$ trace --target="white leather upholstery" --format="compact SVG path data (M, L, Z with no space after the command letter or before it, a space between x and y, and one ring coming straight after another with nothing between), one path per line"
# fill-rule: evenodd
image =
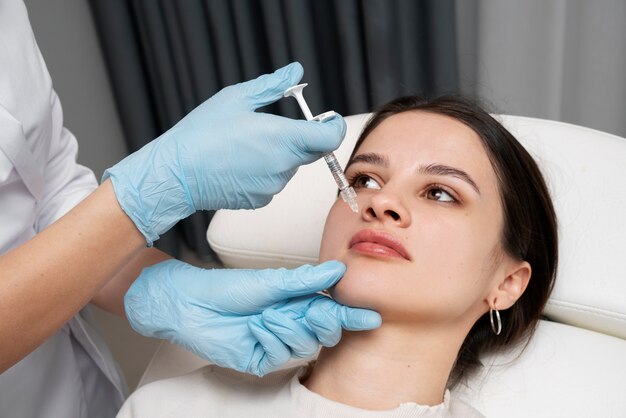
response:
M487 417L528 418L585 417L622 418L626 416L626 340L554 322L541 321L527 348L520 347L482 360L486 367L466 385L455 388L453 392L480 411Z
M497 116L537 160L546 178L553 197L559 221L559 267L556 286L545 312L553 322L542 321L530 345L519 355L520 348L484 360L489 363L506 365L489 367L456 392L488 416L499 417L584 417L591 416L626 417L626 358L626 278L622 257L626 257L626 140L598 131L558 122L514 116ZM325 217L336 196L336 188L323 160L302 168L287 186L267 207L254 211L221 211L215 215L207 234L210 244L227 266L244 268L293 267L306 263L316 263ZM164 345L156 355L141 383L189 371L202 361L170 345ZM368 114L347 117L348 134L336 155L344 166Z

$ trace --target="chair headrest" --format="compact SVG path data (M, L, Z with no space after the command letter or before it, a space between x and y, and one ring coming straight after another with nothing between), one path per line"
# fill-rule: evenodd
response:
M496 115L497 119L517 137L539 164L551 191L559 222L559 268L555 288L544 313L556 321L626 338L626 279L621 257L626 256L626 145L625 139L595 130L559 122L516 116ZM317 261L325 218L336 197L337 190L325 162L321 160L300 169L283 191L266 207L253 211L219 211L214 217L207 233L209 243L227 267L260 268L292 267ZM345 117L348 128L344 142L335 154L344 167L369 114Z

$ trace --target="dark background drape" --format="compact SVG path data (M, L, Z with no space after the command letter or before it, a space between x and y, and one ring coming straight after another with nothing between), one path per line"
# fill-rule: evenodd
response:
M138 0L89 0L129 149L132 153L172 126L187 113L224 86L254 78L296 60L304 65L305 96L314 115L332 109L346 115L367 112L396 96L416 93L429 96L458 92L458 74L454 0ZM201 257L214 257L204 235L213 214L201 211L182 221L155 244L175 257L179 254L181 239ZM283 100L264 110L294 118L301 118L294 100Z

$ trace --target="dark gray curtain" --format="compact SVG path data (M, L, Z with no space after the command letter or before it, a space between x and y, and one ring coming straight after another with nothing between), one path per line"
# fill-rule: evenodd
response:
M305 96L314 114L333 109L345 115L367 112L396 96L417 93L429 96L458 92L458 84L454 0L123 0L89 0L98 31L126 138L131 152L136 150L169 128L196 106L223 87L272 71L294 60L300 61L305 69L304 81L309 83ZM183 221L156 243L160 248L176 257L180 237L202 257L213 257L204 235L212 214L198 213ZM284 100L264 110L295 118L301 117L294 100Z

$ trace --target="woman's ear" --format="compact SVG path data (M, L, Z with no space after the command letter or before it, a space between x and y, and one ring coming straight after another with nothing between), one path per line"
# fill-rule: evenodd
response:
M508 266L507 274L490 293L488 297L488 303L491 308L501 310L505 310L511 307L521 296L524 292L529 282L532 271L530 264L525 261L515 261Z

